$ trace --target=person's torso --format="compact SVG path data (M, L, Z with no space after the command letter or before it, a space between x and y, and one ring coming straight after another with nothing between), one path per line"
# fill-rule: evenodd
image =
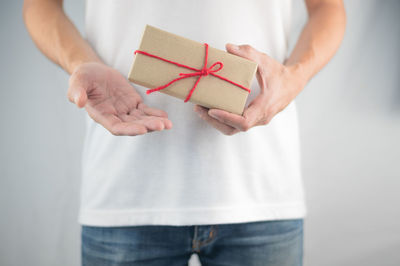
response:
M187 209L241 206L263 204L277 204L302 201L302 197L299 162L297 118L294 102L277 115L269 125L256 127L248 131L231 136L225 136L201 119L193 110L193 105L161 93L145 94L145 88L134 85L147 105L167 111L174 127L170 130L134 137L114 137L101 126L89 119L83 159L82 209L142 209ZM87 0L86 23L87 39L105 63L127 75L134 56L133 52L139 45L144 26L148 24L199 42L206 42L212 47L224 49L226 43L248 44L282 62L287 54L291 9L291 0L95 0ZM257 96L259 88L255 78L247 104Z

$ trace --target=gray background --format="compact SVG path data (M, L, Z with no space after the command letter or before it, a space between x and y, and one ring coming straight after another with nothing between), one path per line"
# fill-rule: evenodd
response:
M300 119L304 178L306 187L309 214L305 224L305 265L316 266L400 265L400 165L400 55L400 1L347 0L348 25L344 42L338 53L325 69L311 82L298 98ZM22 1L2 1L0 5L1 88L0 93L0 266L11 266L17 265L46 266L63 265L70 266L79 265L80 246L79 237L80 229L76 221L78 208L80 156L84 133L84 114L66 100L67 75L44 58L35 47L24 29L21 12ZM82 31L84 20L84 0L66 0L66 11ZM297 1L293 33L294 40L306 18L304 5Z

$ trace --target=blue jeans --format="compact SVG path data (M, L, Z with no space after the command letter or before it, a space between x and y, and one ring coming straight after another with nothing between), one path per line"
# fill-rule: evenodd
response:
M301 266L303 254L303 220L291 220L269 221L234 224L227 224L192 226L143 226L121 227L100 227L82 226L82 265L87 266L179 266L188 265L188 261L193 253L197 253L202 266Z

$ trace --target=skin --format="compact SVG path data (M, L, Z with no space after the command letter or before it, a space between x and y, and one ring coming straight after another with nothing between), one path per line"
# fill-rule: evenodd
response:
M146 105L136 90L121 73L103 63L91 46L84 40L75 27L65 14L62 7L63 0L24 0L23 16L26 26L37 47L51 60L60 66L71 75L69 81L68 98L80 108L85 108L91 118L102 125L114 135L125 135L134 136L156 131L169 129L173 126L166 112ZM257 78L260 88L260 93L249 105L241 116L217 109L208 109L195 104L194 110L205 121L225 135L232 135L246 131L256 126L265 126L301 92L307 83L332 57L341 43L344 33L346 21L345 11L342 0L305 0L309 18L291 55L283 64L248 45L226 44L227 52L258 62Z

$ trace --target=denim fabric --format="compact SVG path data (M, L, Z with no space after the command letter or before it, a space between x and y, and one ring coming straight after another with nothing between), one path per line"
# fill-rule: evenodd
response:
M188 265L188 260L193 253L197 253L201 262L202 266L215 266L219 265L234 266L301 266L303 254L303 219L293 220L269 221L234 224L227 224L192 226L142 226L120 227L100 227L82 226L82 265L87 266L140 266L179 266Z

